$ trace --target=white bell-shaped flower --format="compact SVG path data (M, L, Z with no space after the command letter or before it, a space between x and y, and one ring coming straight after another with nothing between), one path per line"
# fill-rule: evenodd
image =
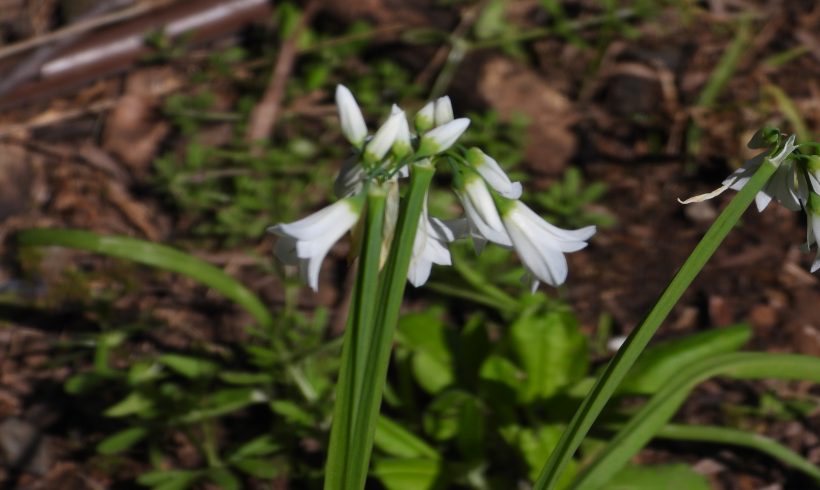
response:
M806 249L808 250L812 244L816 244L818 248L814 261L810 269L812 273L820 269L820 196L815 192L811 192L808 199L806 207L807 221L807 238Z
M512 182L497 162L478 148L472 148L466 152L466 159L473 167L495 191L504 197L510 199L517 199L521 197L522 191L522 184L519 182Z
M481 252L488 241L507 247L512 246L512 242L503 224L492 196L484 181L477 173L470 171L465 171L462 177L456 179L454 191L461 202L466 216L469 231L477 253Z
M443 125L435 127L421 136L419 146L416 155L419 157L425 157L440 153L450 148L466 130L470 124L470 120L466 118L457 118Z
M269 231L281 237L275 248L276 255L283 263L298 266L300 275L314 291L318 291L318 281L321 264L332 246L337 241L359 221L364 201L364 194L343 199L315 213L293 223L281 224L271 227Z
M436 218L429 218L428 213L427 200L426 195L418 225L408 271L408 280L414 287L419 287L426 283L430 275L433 264L442 265L452 265L452 259L446 244L455 240L456 235L448 224Z
M358 148L361 148L367 136L367 129L366 124L360 109L352 93L344 85L337 85L335 96L340 118L342 131L349 142Z
M339 198L349 197L360 193L363 188L365 173L364 169L361 163L355 157L349 159L344 162L334 183L334 194Z
M558 286L565 282L568 272L567 260L563 254L580 250L587 246L587 240L597 231L594 225L575 230L565 230L548 223L519 200L499 202L503 207L501 214L504 225L512 241L513 248L517 253L529 276L531 283L531 291L535 291L541 281L553 286Z

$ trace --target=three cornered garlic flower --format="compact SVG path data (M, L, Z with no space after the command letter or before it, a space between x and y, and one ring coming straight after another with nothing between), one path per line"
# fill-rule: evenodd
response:
M768 151L751 159L723 181L721 187L711 192L695 196L679 202L686 204L704 201L715 197L730 189L738 191L743 188L758 168L764 163L773 165L778 168L763 190L756 195L755 200L758 211L762 211L766 208L773 198L792 211L800 210L807 197L807 186L804 176L788 158L796 148L794 134L786 140L779 152L776 145L772 151L778 151L773 155ZM761 147L761 138L758 133L747 145L753 149Z
M351 157L345 161L333 188L339 201L299 221L274 226L269 229L280 237L274 253L285 264L297 266L301 277L313 290L317 290L321 263L334 243L352 229L351 253L357 252L364 224L360 219L368 190L378 185L385 193L380 266L385 263L393 240L400 206L400 178L408 177L412 170L429 172L439 163L448 164L453 172L454 190L462 204L465 218L443 220L429 216L427 198L425 194L409 261L407 280L417 288L428 281L433 265L452 265L448 244L459 238L470 236L479 254L488 241L517 251L533 289L542 281L554 286L562 284L567 276L567 264L564 254L582 249L595 231L594 226L575 230L564 230L549 224L518 200L522 193L521 182L512 182L496 160L477 148L466 149L455 144L471 123L468 118L454 118L451 99L445 96L426 104L413 118L416 135L412 134L404 111L394 103L386 120L373 135L369 136L365 120L351 92L339 84L335 95L343 135L354 147Z
M268 229L282 238L276 243L275 254L284 264L298 266L301 278L306 281L313 291L318 291L318 281L321 264L333 244L337 241L355 225L359 219L364 202L364 193L356 196L343 199L321 210L298 221L287 224L279 224Z
M589 226L575 230L567 230L552 225L543 219L520 201L497 198L504 226L512 241L513 247L529 275L524 278L530 281L531 292L535 292L541 281L556 287L566 281L568 271L567 261L564 254L581 250L587 246L587 242L596 232L596 226Z
M820 145L813 143L802 145L795 144L795 136L791 135L783 140L784 135L774 128L764 128L756 133L747 145L750 149L768 148L767 151L752 158L722 182L722 186L712 192L696 196L680 202L684 204L703 201L714 197L729 189L739 190L743 188L762 165L774 165L776 169L764 186L762 190L755 195L756 208L762 212L773 199L791 211L805 211L807 219L807 240L804 248L808 250L813 244L818 244L818 251L811 267L811 273L820 270L820 155L816 154Z

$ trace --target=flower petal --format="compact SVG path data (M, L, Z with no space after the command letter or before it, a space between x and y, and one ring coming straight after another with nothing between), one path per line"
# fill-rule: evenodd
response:
M361 111L352 94L349 89L342 85L337 85L335 97L338 108L342 131L346 138L356 147L361 147L367 135L367 128Z

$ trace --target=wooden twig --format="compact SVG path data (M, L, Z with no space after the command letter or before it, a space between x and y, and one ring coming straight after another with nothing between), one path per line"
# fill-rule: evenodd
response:
M298 24L290 36L283 42L267 88L262 99L253 110L247 135L247 142L253 142L267 138L274 128L284 94L288 78L293 68L298 52L298 40L316 12L320 3L316 0L312 0L306 5Z

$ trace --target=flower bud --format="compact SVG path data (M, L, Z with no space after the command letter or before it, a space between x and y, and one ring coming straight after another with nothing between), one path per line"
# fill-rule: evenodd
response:
M335 97L338 108L342 131L349 142L360 149L367 135L367 128L362 114L358 105L349 89L342 85L337 85Z

